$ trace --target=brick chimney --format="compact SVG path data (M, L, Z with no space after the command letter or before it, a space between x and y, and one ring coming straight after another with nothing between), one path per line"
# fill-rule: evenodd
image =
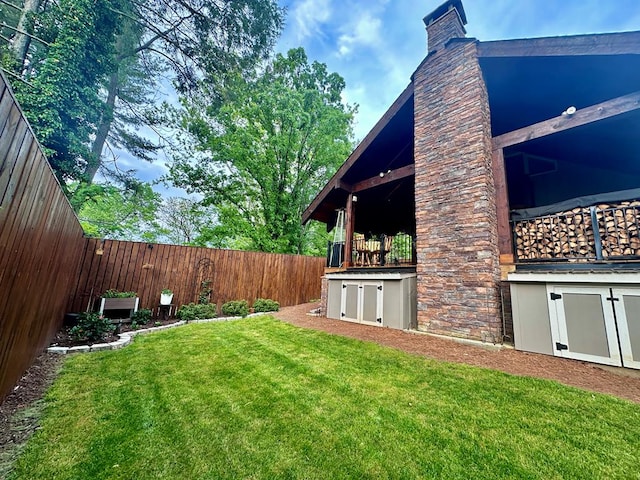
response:
M464 26L467 23L466 16L461 0L448 0L437 8L423 19L427 29L428 47L428 53L432 53L443 48L448 41L454 38L464 38L466 34Z

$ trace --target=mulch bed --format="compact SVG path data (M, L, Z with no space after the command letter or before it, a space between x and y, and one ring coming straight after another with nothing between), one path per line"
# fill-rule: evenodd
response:
M45 352L38 357L30 368L25 373L11 392L0 405L0 478L4 478L14 460L19 454L24 444L31 434L39 428L39 410L36 405L54 380L62 364L63 356Z
M517 375L544 378L554 380L564 384L592 391L609 394L640 403L640 371L596 365L580 361L520 351L509 348L492 349L480 346L464 344L453 340L427 335L324 318L306 315L313 309L318 308L319 304L311 303L290 307L286 307L275 313L275 317L301 327L314 329L376 343L435 359L478 366Z
M106 337L98 342L88 342L85 340L74 340L69 334L70 327L64 327L58 331L51 343L51 346L70 347L84 345L90 345L94 343L107 343L116 341L119 339L118 334L136 330L145 329L157 326L162 326L172 324L178 322L178 319L172 318L172 319L152 321L147 324L139 324L135 330L130 323L122 323L118 324L116 329L112 335Z

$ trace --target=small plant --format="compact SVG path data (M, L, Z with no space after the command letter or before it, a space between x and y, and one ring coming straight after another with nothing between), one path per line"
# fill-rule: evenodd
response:
M223 315L228 316L237 316L246 317L249 313L249 308L247 300L235 300L227 302L222 305L222 311Z
M157 321L154 323L154 327L155 326L157 327L162 325L163 324L159 321Z
M254 312L258 313L259 312L273 312L279 310L279 302L269 299L264 299L260 298L256 299L253 305Z
M112 333L115 329L110 320L102 315L95 312L83 312L78 317L78 323L68 331L70 336L75 340L101 341L108 335Z
M140 309L133 313L131 317L131 326L133 329L137 329L138 325L142 325L146 324L150 322L152 318L152 313L150 309Z
M105 291L102 296L104 298L132 298L137 297L137 293L135 292L121 292L117 290L113 289L108 289L110 290Z
M211 282L210 280L205 280L201 282L201 289L199 293L198 299L198 303L201 304L209 304L210 300L210 295L212 291L212 289L208 287L210 286Z
M201 304L189 303L189 304L181 306L176 313L177 318L186 321L201 319L215 318L217 314L216 304Z
M169 289L163 289L161 292L161 294L166 295L172 295L173 293L173 291Z

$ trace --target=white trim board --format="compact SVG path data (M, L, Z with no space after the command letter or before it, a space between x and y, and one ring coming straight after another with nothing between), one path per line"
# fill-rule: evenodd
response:
M549 272L541 273L509 273L506 281L513 282L540 283L566 283L581 284L585 283L604 284L612 285L613 284L640 284L640 272L622 272L618 271L609 273L588 271L590 272L553 273Z

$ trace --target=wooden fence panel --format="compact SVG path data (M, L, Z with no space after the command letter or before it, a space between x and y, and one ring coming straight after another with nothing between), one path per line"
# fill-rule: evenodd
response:
M69 294L77 280L85 243L82 230L53 173L34 137L4 78L0 75L0 292L0 400L4 397L36 357L48 344L63 320Z
M82 271L68 304L68 311L78 312L86 310L88 299L92 294L95 300L108 289L137 292L140 299L140 308L158 309L161 289L168 288L174 292L173 304L177 306L197 301L204 282L210 282L211 301L219 306L228 300L245 299L251 303L257 298L271 298L286 306L302 303L320 297L321 283L325 262L324 258L240 251L110 240L105 240L101 256L95 253L101 241L90 239L82 261Z
M228 300L244 299L252 303L257 298L271 298L286 306L298 304L320 297L321 280L324 270L324 258L213 249L84 238L81 227L23 115L4 77L0 74L0 293L0 402L36 357L48 344L61 325L66 312L81 312L93 307L93 301L108 289L138 292L141 308L157 309L162 288L173 289L175 306L197 301L205 282L212 291L209 299L219 306Z

